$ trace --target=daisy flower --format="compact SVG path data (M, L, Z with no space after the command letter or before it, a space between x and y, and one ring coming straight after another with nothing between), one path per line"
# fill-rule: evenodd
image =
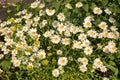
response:
M23 35L23 31L18 31L16 34L17 37L22 37Z
M89 28L92 27L92 23L89 21L85 21L83 24L83 25L85 28Z
M46 58L46 54L44 50L40 50L37 55L38 55L38 58L42 59Z
M14 49L14 51L13 49L11 53L12 55L13 56L17 56L15 55L19 52L18 51Z
M34 22L33 21L32 19L28 19L24 22L28 25L30 25Z
M112 17L111 17L108 19L110 23L115 23L116 20Z
M115 53L117 50L117 48L113 46L112 45L109 49L109 50L111 53Z
M32 63L28 63L27 68L28 70L32 70L33 68L33 64Z
M105 11L105 13L110 15L111 14L113 13L107 8L103 11Z
M102 22L99 24L98 25L101 29L106 30L108 26L106 22Z
M88 59L84 57L85 58L81 58L80 61L81 63L82 61L83 65L87 65L88 63Z
M42 8L46 7L45 6L45 3L40 3L39 7Z
M62 55L63 51L61 50L57 50L57 55Z
M65 8L72 9L72 7L70 3L68 3L64 6L67 7Z
M45 11L41 10L39 12L39 16L41 16L45 15Z
M86 55L91 55L93 51L94 50L90 47L85 47L84 52Z
M60 24L60 22L55 20L56 21L52 22L52 26L55 28L57 28Z
M93 13L96 14L100 15L102 12L102 10L100 8L96 7L93 9Z
M78 32L78 28L75 26L71 26L70 28L70 32L73 32L71 33L76 34Z
M19 60L14 60L13 63L14 66L16 67L20 66L21 61Z
M61 21L65 21L65 17L66 18L64 14L65 13L60 13L57 15L57 19Z
M32 19L36 22L40 20L40 17L37 16Z
M51 16L55 14L55 9L46 9L46 12L48 16Z
M110 27L111 31L117 31L119 29L115 26L112 26Z
M103 66L103 64L99 58L97 58L94 60L94 64L93 65L97 68L99 68Z
M109 78L105 77L104 76L103 80L111 80Z
M115 47L116 45L117 44L113 41L109 41L108 44L109 47Z
M32 13L26 13L23 17L23 18L28 19L32 17ZM20 19L20 21L21 21L21 20Z
M70 31L68 30L67 29L64 33L65 36L70 37L71 35Z
M67 65L68 61L66 57L60 57L58 60L58 65L63 66Z
M0 26L3 27L7 25L7 22L3 21L5 22L0 23Z
M4 55L2 54L0 54L0 60L3 59Z
M70 43L70 38L64 38L60 41L62 41L62 44L67 45L71 44Z
M88 35L93 38L96 38L98 34L96 31L91 29L92 30L88 30L87 35Z
M80 2L77 2L75 6L77 7L75 8L79 8L83 6L84 5Z
M74 42L73 43L73 50L75 48L80 49L84 48L83 47L81 42L80 41L76 41Z
M80 71L85 72L87 71L87 69L86 65L82 65L78 68L80 68Z
M105 46L103 49L103 52L108 53L109 53L109 46Z
M62 32L66 30L66 26L61 23L58 27L57 30L60 32Z
M78 38L78 39L83 41L84 40L87 38L86 34L83 33L79 35Z
M84 47L88 47L90 45L90 41L86 39L87 40L84 40L82 44Z
M38 1L34 2L31 4L31 8L36 8L38 6L38 2L36 2Z
M88 16L84 19L84 23L85 22L89 21L88 22L94 21L94 20L93 16Z
M58 77L60 73L59 70L60 69L54 69L53 71L52 69L52 74L54 77Z
M106 72L107 70L108 69L104 66L100 67L100 69L101 72Z
M51 37L51 41L56 44L58 44L59 43L61 39L60 39L59 35L54 35Z

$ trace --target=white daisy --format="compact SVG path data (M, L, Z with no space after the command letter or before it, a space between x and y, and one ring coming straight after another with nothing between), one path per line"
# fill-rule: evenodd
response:
M96 31L91 29L92 30L88 30L87 35L88 35L93 38L96 38L98 34Z
M60 32L62 32L66 30L66 26L61 23L58 27L57 30Z
M108 69L104 66L100 67L100 69L101 72L106 72L107 70Z
M4 55L2 54L0 54L0 60L3 59Z
M52 24L53 27L56 28L60 25L60 22L55 20Z
M58 65L63 66L67 65L68 61L66 57L60 57L58 60Z
M108 53L109 53L109 46L105 46L103 49L103 52Z
M38 55L38 58L42 59L46 58L46 54L44 50L40 50L37 55Z
M66 17L65 17L64 13L59 13L57 16L58 20L63 21L64 21Z
M109 49L109 50L111 53L115 53L117 50L117 48L113 46L112 45Z
M78 28L75 26L71 26L70 28L70 32L73 32L71 33L76 34L78 32Z
M105 77L104 76L103 80L111 80L109 78Z
M110 17L109 20L110 23L115 23L116 20L112 17Z
M57 55L62 55L63 51L61 50L57 50Z
M80 71L85 72L87 71L87 69L86 65L82 65L78 68L80 68Z
M85 21L83 24L83 25L85 28L89 28L92 27L92 23L89 21Z
M96 7L93 9L94 14L96 14L100 15L102 12L102 10L100 8Z
M28 19L32 17L32 13L26 13L23 17L23 18ZM20 19L20 21L21 21L21 20Z
M40 20L40 18L41 17L37 16L35 17L34 18L35 23L36 22Z
M21 61L19 60L14 60L13 63L14 66L16 67L20 66Z
M18 52L18 51L14 49L15 50L12 50L11 54L13 55L11 56L16 56Z
M46 9L46 12L48 16L51 16L55 14L55 9Z
M77 2L75 6L77 7L75 8L79 8L83 6L84 5L80 2Z
M90 47L85 47L84 52L86 55L91 55L93 51L94 50Z
M105 11L105 13L110 15L112 12L107 8L103 11Z
M88 47L90 45L90 41L86 39L87 40L84 40L82 44L84 47Z
M45 3L40 3L39 7L42 8L46 7L45 6Z
M31 4L31 8L36 8L38 6L38 2L36 2L38 1L34 2Z
M54 69L53 71L52 69L52 74L54 77L58 77L60 73L59 70L60 69Z
M75 48L80 49L84 48L83 47L81 42L80 41L76 41L74 42L73 43L73 50Z
M59 35L54 35L51 37L51 41L56 44L58 44L59 43L61 39L60 39Z
M67 45L71 44L70 43L70 38L63 38L62 40L62 44Z
M117 31L119 29L115 26L111 26L110 29L113 31Z
M108 26L106 22L102 22L99 24L98 25L101 29L106 30Z
M94 60L94 64L93 65L97 68L99 68L103 66L103 64L99 58L97 58Z
M64 6L67 7L65 8L72 9L72 7L70 3L68 3Z
M33 21L32 19L28 19L24 22L28 25L30 25L34 22Z
M86 34L83 33L79 35L78 38L78 39L83 41L84 40L87 38Z
M84 23L85 22L89 21L88 22L94 21L94 20L93 16L88 16L84 19Z
M82 61L83 65L87 65L88 63L88 59L84 57L85 58L81 58L80 61L81 63Z

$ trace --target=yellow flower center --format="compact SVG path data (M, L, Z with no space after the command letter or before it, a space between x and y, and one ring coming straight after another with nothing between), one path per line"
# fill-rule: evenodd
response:
M53 10L49 9L51 10L48 10L49 13L52 13Z

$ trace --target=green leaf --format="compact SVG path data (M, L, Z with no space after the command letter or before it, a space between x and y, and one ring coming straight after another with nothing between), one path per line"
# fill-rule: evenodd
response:
M56 2L52 3L53 6L52 7L56 9L56 12L60 7L60 3L62 2Z
M120 4L120 0L118 0L119 5Z
M94 3L92 3L90 8L93 10L96 6L96 4Z
M103 0L102 2L105 7L107 5L109 1L107 0Z
M2 67L5 71L9 70L11 63L10 61L5 60L1 62L0 66L2 66Z
M73 0L65 0L65 3L68 3L72 1Z
M110 65L115 66L116 65L115 62L111 61L109 61L109 63Z
M19 11L21 6L19 5L17 5L16 10Z
M86 3L83 7L83 8L87 13L89 10L89 5L87 4Z
M118 74L118 69L113 66L107 64L106 66L114 72L115 76L119 75Z

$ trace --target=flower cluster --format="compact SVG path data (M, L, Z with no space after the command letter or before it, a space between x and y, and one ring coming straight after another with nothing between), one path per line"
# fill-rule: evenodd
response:
M30 12L26 9L23 10L18 12L15 16L15 18L12 17L6 21L2 21L0 24L0 32L1 36L5 36L4 37L5 42L0 42L0 45L1 51L4 52L0 54L0 60L4 58L5 56L9 54L11 55L11 60L13 68L14 67L19 67L22 69L33 70L36 68L41 68L41 69L45 66L47 66L52 67L50 72L54 77L58 77L66 71L67 67L69 67L73 68L72 65L77 66L81 72L85 72L89 71L90 68L92 70L90 71L97 69L101 71L102 72L107 72L107 68L104 61L103 63L102 61L102 57L95 56L101 54L112 54L117 52L117 45L115 41L119 38L119 34L118 29L115 25L115 20L112 16L107 20L103 20L98 22L95 26L95 23L97 20L96 16L102 15L103 11L104 11L106 15L112 15L113 13L108 8L104 9L104 10L99 7L95 7L92 11L92 15L86 16L83 21L83 24L76 25L67 19L67 15L65 15L65 13L61 11L57 12L57 10L56 9L47 7L44 3L40 3L39 1L34 1L30 6L30 10L34 10ZM71 11L72 11L74 7L76 9L80 8L81 10L84 5L82 2L78 2L73 5L69 3L68 3L61 7ZM0 70L0 74L4 71ZM91 65L92 63L92 69L89 65ZM92 56L95 55L93 59ZM77 60L78 66L76 63Z

